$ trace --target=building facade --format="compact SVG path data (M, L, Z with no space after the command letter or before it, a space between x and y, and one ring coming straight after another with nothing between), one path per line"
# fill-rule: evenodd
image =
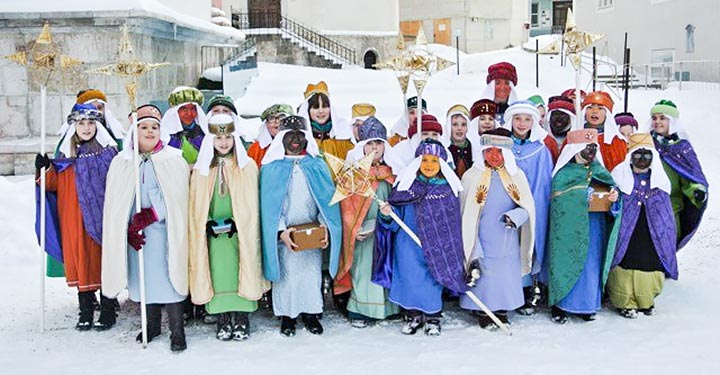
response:
M530 32L531 37L550 34L561 34L564 29L567 17L568 9L572 9L573 0L529 0L529 10Z

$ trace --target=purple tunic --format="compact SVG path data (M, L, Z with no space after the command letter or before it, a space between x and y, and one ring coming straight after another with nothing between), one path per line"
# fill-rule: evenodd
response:
M669 194L658 188L650 188L649 174L634 174L635 180L632 194L622 194L622 216L615 255L613 260L612 267L619 266L628 250L628 246L643 206L645 207L645 212L651 239L666 275L677 280L678 272L676 254L676 230L673 212Z

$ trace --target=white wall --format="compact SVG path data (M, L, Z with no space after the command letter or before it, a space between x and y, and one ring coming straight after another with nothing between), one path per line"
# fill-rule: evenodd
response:
M716 0L614 0L614 8L600 11L597 10L597 1L576 1L576 19L579 29L590 32L607 34L609 56L619 62L623 60L623 50L624 33L628 31L628 46L631 50L631 64L644 64L650 62L650 50L655 49L673 48L675 52L675 61L686 60L720 60L720 42L718 36L720 29L717 23L720 18L720 3ZM695 25L695 52L690 54L686 53L686 34L685 27L689 24ZM600 49L605 46L602 41L597 43Z
M159 2L173 9L179 13L186 15L195 17L206 21L210 21L211 15L210 9L211 7L211 0L156 0Z
M282 14L292 19L321 31L360 31L398 33L399 25L399 11L398 0L365 0L361 1L353 0L282 0Z

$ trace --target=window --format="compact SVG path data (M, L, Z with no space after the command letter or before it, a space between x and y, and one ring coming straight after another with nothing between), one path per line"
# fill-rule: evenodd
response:
M692 24L688 24L685 28L686 32L686 53L694 53L694 32L695 28Z
M494 28L493 21L486 18L485 23L485 39L494 39L493 32L494 32Z
M531 26L534 27L538 27L539 23L539 14L538 16L539 10L539 3L535 2L531 4Z
M674 71L673 67L674 59L674 49L658 49L650 51L650 64L651 62L650 74L652 78L665 78L672 77Z
M614 0L598 0L598 4L597 9L600 10L612 9L614 6Z

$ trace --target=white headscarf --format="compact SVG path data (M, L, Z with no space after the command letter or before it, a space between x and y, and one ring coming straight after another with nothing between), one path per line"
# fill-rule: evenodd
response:
M160 130L162 135L162 129L161 122L154 118L150 117L144 117L146 118L139 119L131 125L131 128L127 132L125 137L123 141L123 149L121 152L122 157L126 160L132 160L134 157L134 147L133 134L136 132L132 130L137 127L141 122L148 121L156 123L160 126ZM161 135L160 141L164 144L166 144Z
M580 152L586 147L588 143L574 143L572 144L568 143L563 147L557 162L554 169L553 168L552 176L555 176L558 171L569 162L573 159L576 154ZM604 165L604 164L600 150L598 148L595 158L600 164ZM591 142L594 143L597 145L597 142Z
M504 128L512 132L512 120L514 115L519 114L526 114L531 116L533 120L533 123L528 141L533 142L538 141L543 142L548 133L540 124L540 113L535 105L528 101L513 102L507 109L504 114Z
M613 138L617 137L627 143L628 141L625 136L621 133L617 124L616 123L611 111L606 107L604 106L602 107L605 111L606 118L603 127L603 143L608 144L612 144ZM587 105L582 111L582 117L583 121L576 122L577 129L582 129L584 126L585 118L585 114L588 107Z
M404 169L404 164L395 149L383 138L371 138L358 142L347 154L346 161L351 162L356 162L365 157L364 147L368 142L378 140L383 142L385 146L383 157L384 162L390 167L395 175L399 174Z
M662 162L658 152L653 147L639 146L629 150L624 161L615 167L611 173L616 184L621 191L626 194L631 194L635 183L631 160L633 152L639 150L648 150L652 152L653 158L650 168L652 170L650 178L650 188L658 188L669 194L671 193L671 183L662 165Z
M446 117L446 120L441 138L442 143L449 145L452 143L452 118L457 115L461 115L466 120L468 129L467 131L466 138L473 144L479 144L472 141L475 139L479 140L479 138L476 121L474 130L469 117L466 113L459 110L455 110L448 113Z
M100 99L91 99L82 104L92 104L95 102L103 103L104 107L104 116L106 124L110 129L117 139L121 139L125 137L126 131L122 124L114 117L108 106L106 102Z
M72 157L72 140L73 136L76 132L75 121L67 126L60 145L58 151L66 157ZM96 126L95 140L103 147L113 146L117 148L117 144L104 126L98 121L94 121Z
M679 120L668 114L663 113L663 115L669 119L669 123L668 134L670 135L676 133L680 139L689 140L689 135L684 128ZM652 116L645 124L643 128L638 130L638 132L650 133L650 131L654 131L654 128L652 124Z
M178 112L180 107L187 104L192 104L196 107L197 115L195 122L198 125L206 136L208 133L208 126L207 117L204 111L200 105L194 102L189 103L182 103L167 110L162 119L160 125L161 135L161 139L165 145L170 141L171 135L183 131L183 127Z
M283 143L283 139L286 133L292 130L281 130L272 141L266 153L261 162L261 165L265 165L277 160L281 160L285 158L285 148ZM306 129L303 132L307 141L306 151L307 155L314 157L319 156L319 148L312 134L312 130Z
M422 161L422 154L413 160L404 170L396 181L395 185L398 191L407 191L410 187L416 178ZM449 184L455 196L458 196L459 192L463 190L461 182L454 171L444 159L439 158L442 174ZM449 153L447 157L451 157Z
M499 147L490 145L484 145L476 152L474 152L474 160L473 167L483 171L487 168L485 162L483 151L489 148L496 147L500 149L502 153L504 161L504 166L510 175L514 175L518 169L514 155L511 150L503 147Z
M408 112L410 108L406 108L401 116L395 123L391 129L390 135L397 134L404 138L408 137L409 128L408 121ZM428 114L427 110L421 109L421 114ZM412 109L418 109L413 107Z
M248 164L251 159L248 156L241 140L241 131L239 131L238 123L236 120L237 116L231 116L227 114L220 114L209 117L208 124L225 124L233 122L235 126L235 130L232 134L234 139L234 148L238 166L242 169ZM210 166L215 155L214 140L216 135L209 131L204 137L199 151L197 160L193 168L204 176L208 176L210 171Z
M338 115L334 105L330 105L330 119L332 122L332 127L329 134L330 137L339 140L348 140L353 138L353 134L351 124L346 119L342 118ZM308 127L312 128L311 121L309 114L309 101L312 96L318 93L314 93L302 102L298 111L298 115L302 117L307 121ZM326 96L330 97L329 92ZM312 137L312 131L311 134L311 139Z

